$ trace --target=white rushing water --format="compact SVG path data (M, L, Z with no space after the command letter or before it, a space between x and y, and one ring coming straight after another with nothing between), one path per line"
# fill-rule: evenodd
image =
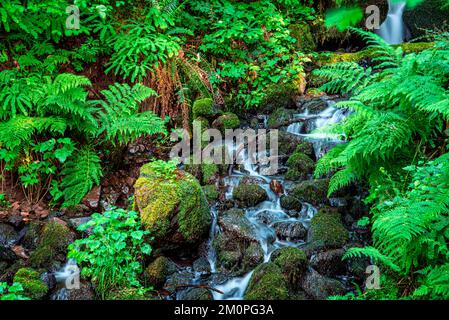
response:
M257 239L260 243L264 253L264 262L269 262L272 253L277 249L285 246L293 247L297 247L305 243L301 240L293 241L279 240L273 227L273 223L280 222L301 223L308 229L310 220L316 212L316 208L309 204L304 203L301 211L298 216L294 218L289 216L281 207L280 202L280 195L273 192L270 188L270 182L274 179L281 182L284 181L279 177L264 176L258 173L257 166L248 161L243 161L242 169L238 170L234 168L229 176L224 178L224 183L228 188L225 195L227 199L232 199L232 189L239 184L242 178L247 177L257 178L258 184L265 189L268 195L268 199L257 206L253 208L249 208L245 210L245 215L251 223L256 231ZM334 108L334 101L327 101L328 107L317 115L310 115L308 111L294 115L297 117L302 118L310 116L307 133L302 133L304 130L304 122L291 124L286 131L292 134L304 136L310 140L314 146L317 159L329 148L323 147L342 143L335 137L330 137L326 135L309 133L312 130L318 129L332 123L338 123L348 115L348 110ZM214 288L222 292L213 292L213 296L215 300L239 300L243 299L244 293L250 281L253 270L241 276L232 278L225 282L214 286ZM210 234L208 259L213 273L217 272L216 269L216 256L211 244L219 228L217 228L217 212L214 208L212 211L213 219L212 230ZM267 212L275 219L271 223L267 224L261 222L259 215L263 212ZM230 149L235 149L234 146L229 146ZM250 157L246 153L245 157Z
M378 33L387 43L392 44L399 44L403 43L405 36L405 28L403 20L403 13L405 9L406 5L406 1L398 0L388 0L388 4L389 8L386 20L381 24Z

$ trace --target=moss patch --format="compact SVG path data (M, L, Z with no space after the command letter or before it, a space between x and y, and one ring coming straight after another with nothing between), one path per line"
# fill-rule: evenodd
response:
M137 207L140 211L142 222L146 229L150 231L155 238L156 242L176 244L179 245L197 244L207 235L211 220L208 203L203 191L198 181L190 174L180 170L176 170L175 178L168 178L155 171L151 163L144 165L141 169L141 174L135 185L135 198Z
M40 241L35 251L32 252L30 256L30 262L33 267L50 267L54 263L56 258L61 254L64 258L67 250L67 246L71 243L72 239L71 234L69 228L56 221L51 221L45 225L42 231Z
M270 262L259 265L254 271L252 275L247 289L244 295L244 300L287 300L289 295L288 293L287 284L280 268L277 264Z
M327 202L327 194L329 179L316 179L312 180L303 181L294 186L294 187L290 193L292 195L298 199L309 203L315 205L323 204Z
M349 238L348 232L341 222L341 218L339 213L334 211L329 208L324 208L319 210L311 220L310 233L310 241L316 245L314 246L333 247L340 247L344 246L347 242Z
M209 98L203 98L201 99L197 99L193 104L192 108L193 116L194 118L201 117L207 117L212 116L216 113L215 112L213 108L213 99Z
M245 207L252 207L267 199L267 193L263 188L258 185L250 184L241 184L233 189L233 198L238 202L240 206Z
M41 299L47 294L48 288L45 283L41 280L38 272L30 268L22 268L17 271L14 277L14 283L20 283L23 287L24 291L24 295L32 299L37 300Z
M306 179L308 175L312 173L314 169L315 165L313 160L308 156L301 152L297 151L291 155L287 161L288 170L285 177L290 180Z
M219 191L218 191L216 186L212 184L210 185L203 186L203 190L205 194L208 201L213 202L217 200L218 200L219 196Z
M291 247L286 247L279 249L273 261L275 264L279 266L289 286L293 289L297 289L300 280L307 268L307 264L308 262L306 254L301 250L297 248Z
M222 131L223 131L227 129L235 129L239 127L240 125L240 120L237 115L231 112L226 112L215 120L212 125L213 127Z

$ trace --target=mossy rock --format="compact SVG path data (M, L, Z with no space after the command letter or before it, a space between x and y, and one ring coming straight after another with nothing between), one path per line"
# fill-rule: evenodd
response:
M285 176L287 180L296 180L305 179L313 172L315 165L314 161L310 157L305 154L301 152L297 151L291 155L287 161L288 170Z
M300 94L301 82L299 78L295 81L289 81L285 83L275 83L268 85L264 92L265 96L261 104L260 113L270 113L280 108L290 107L294 108L294 98Z
M57 221L51 221L44 226L41 232L39 244L35 250L30 255L30 262L32 266L36 268L43 267L49 268L59 261L60 262L66 259L67 246L74 240L73 235L68 227Z
M279 126L286 121L291 120L293 116L294 112L293 110L282 108L277 108L274 112L269 115L267 124L269 128L273 127L277 127ZM285 130L285 127L281 128Z
M305 141L296 146L295 153L302 153L306 155L312 159L312 161L315 157L315 153L314 148L312 143L308 141Z
M241 184L234 188L232 194L234 199L238 202L239 206L244 207L253 207L258 204L264 201L268 198L267 193L263 188L258 185L250 184Z
M340 214L330 208L325 207L318 211L311 220L311 223L309 231L308 239L315 247L334 248L341 248L349 241L349 233L343 225L341 219Z
M245 292L244 297L245 300L287 300L289 296L287 285L281 269L278 265L272 262L259 265L254 271L251 277L248 287Z
M148 294L143 290L139 288L128 288L124 287L126 288L122 288L109 292L106 298L106 300L157 300L157 298Z
M217 185L209 184L211 185L207 185L203 186L203 190L205 194L205 195L209 202L214 202L218 200L220 194L216 186Z
M201 98L203 99L198 99L193 103L192 110L193 116L194 118L201 117L207 117L212 116L216 113L215 112L213 105L213 99L209 98Z
M172 274L176 272L177 268L175 263L168 258L163 256L158 256L145 270L145 275L148 281L148 283L156 287L162 286L165 282L167 277Z
M295 185L289 194L300 200L300 201L307 202L315 206L325 204L328 202L327 195L329 180L327 179L317 179L311 180L303 181Z
M308 260L305 252L297 248L293 247L284 247L274 252L272 257L272 261L281 268L282 273L291 289L296 290L298 287L301 279L307 269Z
M300 200L293 196L287 195L282 195L280 199L280 204L283 209L288 210L293 210L300 211L302 207Z
M235 114L231 112L226 112L213 121L212 126L213 127L222 131L223 132L227 129L235 129L239 127L240 125L240 121L239 117Z
M297 49L303 52L311 52L316 50L316 45L313 34L311 32L309 25L305 23L301 23L299 24L292 24L289 26L290 34L296 41L294 45Z
M135 191L135 203L140 213L142 222L145 228L151 232L155 239L155 243L162 248L170 249L199 244L207 235L210 227L211 219L208 202L200 185L197 179L190 174L181 170L177 169L173 177L168 177L155 170L151 162L141 167L140 177L134 185Z
M215 179L220 170L218 165L213 163L205 163L201 165L202 175L202 183L205 184L209 184L213 182L214 182Z
M39 300L43 298L48 293L48 288L46 284L41 280L38 272L30 268L22 268L17 271L14 277L14 282L22 285L24 291L23 292L25 296L35 300Z
M180 293L178 298L181 300L200 301L202 301L213 300L213 296L209 289L203 288L190 288L184 291L185 292Z
M278 153L281 155L285 156L289 156L293 153L294 153L299 144L306 143L302 137L286 132L282 131L278 131Z

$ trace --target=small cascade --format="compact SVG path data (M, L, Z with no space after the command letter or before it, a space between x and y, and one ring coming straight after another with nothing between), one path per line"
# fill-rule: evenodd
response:
M281 222L292 223L301 223L307 229L310 224L310 220L315 214L317 209L308 203L304 203L297 217L291 217L283 210L280 204L280 196L271 190L270 183L273 179L283 182L282 176L265 176L259 173L257 166L250 161L250 157L254 157L257 155L249 155L245 152L240 152L241 165L232 169L229 176L224 178L224 183L227 188L225 195L226 199L232 199L232 190L246 177L257 179L258 183L267 193L268 199L255 207L245 209L245 215L253 226L264 255L264 262L270 261L271 254L276 250L283 247L298 247L304 244L303 240L293 241L279 240L272 224ZM311 115L308 110L295 116L300 117L310 117L308 127L304 128L304 123L293 124L288 127L287 131L291 133L304 136L312 141L318 156L322 155L329 146L342 142L335 137L331 139L327 136L309 133L313 130L318 129L329 124L338 123L348 115L348 110L335 108L333 101L328 101L328 107L318 114ZM228 279L211 285L220 292L212 292L215 300L242 300L254 270L241 276ZM213 239L220 230L217 224L217 210L214 206L212 210L213 221L210 234L208 258L212 274L217 274L216 255L212 245ZM258 216L266 211L274 220L270 223L263 223ZM226 146L229 152L237 150L241 147L232 145Z
M406 1L394 0L388 0L389 9L386 20L381 24L378 33L387 43L394 45L403 43L405 36L405 28L403 20L403 13L405 9L406 5Z

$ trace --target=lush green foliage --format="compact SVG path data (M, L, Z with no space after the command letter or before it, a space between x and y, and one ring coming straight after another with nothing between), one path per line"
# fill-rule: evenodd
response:
M373 202L372 215L373 247L355 248L347 252L347 257L365 255L384 265L390 278L406 284L397 294L420 298L449 298L448 273L449 253L447 247L449 241L448 192L448 159L449 153L445 153L447 139L445 122L448 118L449 42L445 35L440 36L434 46L420 53L404 55L400 48L394 49L377 36L370 33L353 30L366 38L374 51L376 67L364 68L354 63L343 63L326 67L315 73L329 81L321 89L331 92L350 93L351 99L336 104L341 108L348 108L354 111L345 121L327 130L343 134L348 142L334 148L318 162L315 174L320 176L328 172L333 172L329 187L329 195L356 180L367 180L371 188L367 201Z
M149 240L147 231L142 230L140 220L137 212L120 209L116 208L112 208L102 214L96 213L92 215L92 219L79 227L79 231L91 230L91 235L86 238L77 240L69 246L69 250L68 257L75 259L82 268L81 272L83 276L89 277L96 285L97 291L104 299L112 289L116 289L120 287L135 287L140 288L141 284L138 277L142 272L142 261L145 256L150 255L152 249L150 245L145 242L145 237Z
M8 284L4 282L0 282L0 300L30 300L30 299L23 295L23 288L21 284L19 283L14 283L10 286L8 286Z

